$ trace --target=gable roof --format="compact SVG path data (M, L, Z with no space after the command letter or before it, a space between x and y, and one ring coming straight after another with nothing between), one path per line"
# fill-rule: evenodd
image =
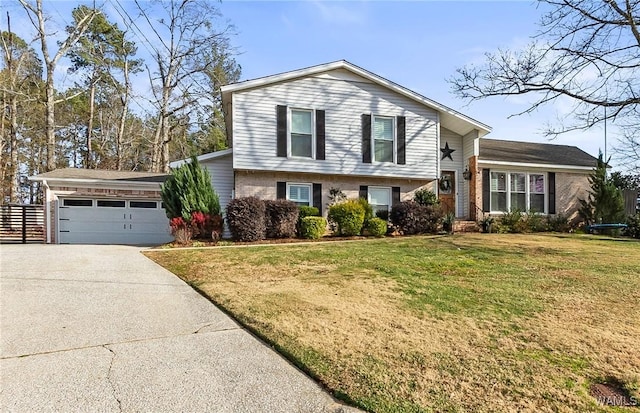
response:
M440 120L444 127L463 135L477 128L480 138L492 131L491 127L426 97L391 81L344 60L327 63L291 71L236 83L227 85L221 87L223 101L225 106L231 102L230 97L232 93L296 79L315 75L333 70L342 69L349 71L376 84L380 85L426 106L440 113Z
M162 183L167 179L168 175L163 173L141 172L123 171L92 169L68 168L61 168L34 176L28 178L33 181L54 180L79 181L118 181L139 182Z
M590 169L596 167L598 159L574 146L513 141L490 139L483 138L479 140L479 162L488 161L506 163L534 164L588 168Z

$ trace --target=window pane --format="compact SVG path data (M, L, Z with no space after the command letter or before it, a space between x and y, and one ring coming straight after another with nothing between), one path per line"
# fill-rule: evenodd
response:
M379 140L377 139L384 140L389 140L393 141L393 118L382 118L374 117L374 139Z
M294 202L299 206L304 205L310 205L310 186L306 185L290 185L288 188L288 199Z
M393 141L383 140L374 140L375 150L375 161L380 162L393 162Z
M63 201L63 205L66 206L71 206L88 207L92 207L93 203L91 199L64 199Z
M505 211L507 210L506 199L507 201L506 192L492 192L491 195L491 210L494 211Z
M510 175L510 182L511 180L510 186L511 192L520 192L524 193L526 188L525 185L525 174L513 173L511 174Z
M157 202L153 201L130 201L130 205L129 203L130 208L135 208L152 209L156 209L157 207Z
M291 110L291 134L306 134L310 135L312 132L312 122L311 111L303 111Z
M530 186L529 189L531 193L545 194L544 193L544 175L531 174L529 177Z
M512 193L510 199L511 197L511 203L510 208L511 210L518 209L522 211L526 211L526 194L522 193Z
M120 208L124 208L125 206L125 201L109 200L98 200L97 202L97 206L100 207Z
M506 175L505 173L497 172L491 172L491 191L506 191ZM492 209L495 210L497 209Z
M530 196L530 212L536 212L543 213L544 211L544 194L533 194L533 192Z
M368 200L371 205L388 205L390 202L390 189L386 188L368 188Z
M291 156L308 157L312 157L312 135L295 134L291 133Z

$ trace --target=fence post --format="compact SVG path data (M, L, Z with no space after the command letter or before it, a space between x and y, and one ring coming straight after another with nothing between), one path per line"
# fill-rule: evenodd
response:
M26 206L22 206L22 243L26 245L27 240L27 236L26 213Z

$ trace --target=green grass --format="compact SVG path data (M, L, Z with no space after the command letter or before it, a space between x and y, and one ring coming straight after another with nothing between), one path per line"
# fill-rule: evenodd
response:
M588 395L589 384L601 377L616 377L637 395L637 384L640 379L640 243L580 236L475 234L445 237L417 237L309 244L191 250L151 251L148 255L208 295L211 299L328 388L336 396L366 410L380 412L469 411L610 411Z

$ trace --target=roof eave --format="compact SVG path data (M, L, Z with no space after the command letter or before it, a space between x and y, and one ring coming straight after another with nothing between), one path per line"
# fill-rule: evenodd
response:
M596 166L590 166L558 164L533 163L529 162L517 162L503 161L482 159L478 159L479 166L488 166L492 165L510 167L508 166L515 167L531 168L548 169L569 170L582 171L592 171Z
M51 177L31 176L27 178L31 181L38 182L46 181L50 187L62 184L72 185L84 187L110 187L114 188L121 187L127 189L148 189L158 190L162 184L162 182L153 182L129 180L115 180L95 179L73 178L61 178Z

